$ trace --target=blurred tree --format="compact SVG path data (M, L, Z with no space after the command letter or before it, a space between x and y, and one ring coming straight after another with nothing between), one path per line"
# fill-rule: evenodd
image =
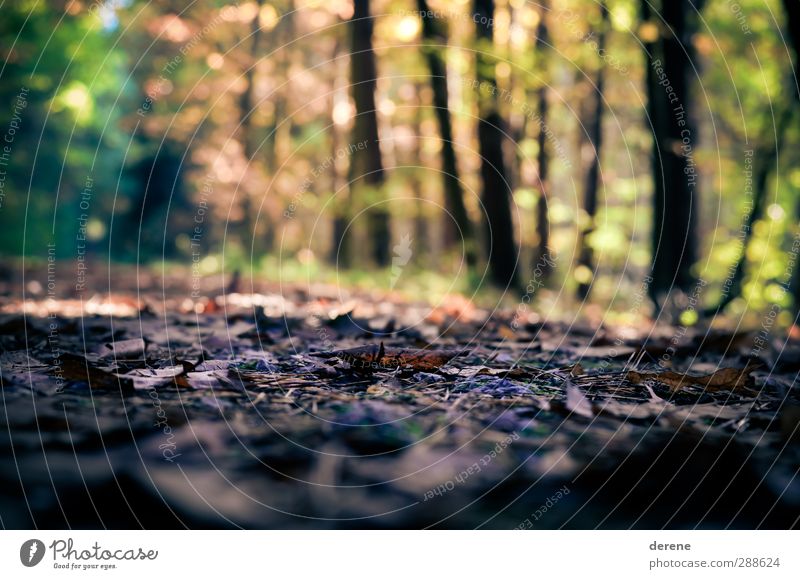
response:
M538 145L537 162L539 193L536 215L536 227L538 243L535 253L533 268L542 272L542 276L546 279L549 275L552 261L548 256L551 250L550 245L550 224L548 199L549 175L548 130L549 115L548 102L548 81L544 76L547 65L547 53L550 42L547 24L547 15L550 10L547 0L542 0L536 33L535 52L538 70L542 77L541 83L537 91L537 112L539 128L537 138Z
M584 190L583 209L588 220L586 226L580 228L578 243L578 268L585 268L585 274L592 274L588 280L580 279L577 289L577 298L585 301L589 296L595 274L595 269L592 248L587 239L595 230L595 223L598 204L598 191L600 183L600 171L603 140L602 124L604 108L605 74L605 63L601 60L596 75L595 84L593 94L594 99L588 129L588 138L593 148L593 155L586 173L586 181ZM601 19L596 41L599 55L605 55L606 45L606 37L609 27L609 13L605 1L601 0L600 9Z
M272 70L272 75L280 84L274 88L271 95L272 111L271 120L265 132L266 165L269 173L274 174L278 169L280 163L291 150L291 131L293 124L292 116L288 114L288 102L291 95L291 85L290 72L292 61L292 43L297 38L296 11L294 0L287 0L286 9L274 28L273 54L274 66ZM254 27L259 27L257 18L254 22ZM263 8L263 0L258 4Z
M439 19L425 16L431 11L426 0L416 0L422 22L422 35L425 45L423 49L427 65L430 73L434 111L438 124L442 141L441 156L443 185L446 208L452 216L452 220L448 219L447 243L449 247L456 243L463 243L467 266L474 267L477 262L477 250L473 233L473 228L464 204L462 187L453 142L453 133L449 106L447 70L443 54L447 44L447 35Z
M350 237L348 233L349 215L347 199L348 189L344 175L340 173L337 164L333 162L331 177L331 193L338 198L333 205L331 246L328 255L328 261L336 267L349 268L352 264L352 250L350 246ZM331 61L333 66L330 90L330 156L335 158L340 147L343 137L334 116L336 108L337 93L344 92L343 87L344 83L339 72L339 64L341 55L344 51L341 41L337 38L334 43Z
M251 160L258 145L253 134L253 114L255 106L254 98L256 65L260 57L261 47L262 29L258 17L254 17L250 24L249 46L248 57L242 75L244 82L244 88L241 92L239 99L240 118L239 129L245 155L247 159ZM257 0L256 5L260 11L264 0Z
M239 136L242 144L244 155L248 165L254 162L254 156L259 146L254 134L253 119L256 105L255 100L255 79L257 64L260 58L262 31L260 20L257 16L251 19L248 57L245 61L242 76L245 84L238 100L240 120L239 125ZM238 192L242 198L242 217L241 222L242 228L243 246L251 248L254 255L259 255L263 253L263 243L259 242L257 233L259 217L263 219L269 214L257 212L253 205L253 199L243 190ZM257 0L255 4L260 14L263 4L263 0ZM269 223L267 239L272 235L272 227ZM271 246L268 240L267 246Z
M648 99L647 112L653 133L653 186L652 281L649 286L649 295L657 308L669 305L669 311L681 308L696 279L692 269L698 254L697 215L698 211L697 168L694 157L698 133L694 126L691 80L696 74L696 51L693 38L705 0L663 0L657 19L652 15L650 0L641 0L641 13L643 22L659 30L658 38L645 41Z
M478 104L479 108L478 137L481 166L482 189L481 198L486 217L485 226L488 259L492 281L501 287L517 286L518 249L514 240L514 227L511 212L511 191L503 151L504 124L499 112L498 105L493 39L495 5L493 0L474 0L474 20L476 24L476 69L479 86Z
M787 24L788 35L795 52L794 66L795 76L795 95L800 99L800 86L797 85L800 83L800 3L796 0L782 0Z
M124 56L113 48L118 35L116 23L105 11L86 12L74 3L57 2L49 3L14 2L3 5L0 21L0 140L0 254L46 256L48 242L52 243L59 258L74 260L79 243L89 252L103 247L108 230L108 216L113 204L113 195L107 194L119 189L119 170L127 140L119 125L122 110L130 106L129 94L124 91Z
M185 176L187 169L183 156L184 148L182 143L167 141L159 145L157 150L126 168L125 175L131 182L130 209L113 218L118 225L118 229L112 240L117 259L134 259L138 262L147 262L152 257L175 258L181 252L173 231L189 231L193 226L192 219L194 214L186 189Z
M354 192L367 191L367 228L372 257L377 265L383 267L390 265L390 225L388 207L378 197L382 195L380 189L386 183L378 133L378 122L375 101L375 93L377 74L374 52L372 46L373 23L369 0L354 0L354 12L350 23L351 57L351 89L356 112L351 144L352 148L350 182Z

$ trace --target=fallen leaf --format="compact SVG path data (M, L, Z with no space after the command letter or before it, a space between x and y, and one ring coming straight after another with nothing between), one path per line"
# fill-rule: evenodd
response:
M144 359L145 345L144 339L139 338L126 340L117 341L104 345L109 350L100 356L104 358L112 357L116 359Z
M754 364L748 364L744 369L724 368L710 374L702 376L693 376L671 371L656 373L641 373L633 371L628 372L627 379L634 384L639 384L647 380L654 380L670 387L671 391L675 393L687 386L703 386L707 391L712 392L723 390L735 391L740 390L746 390L753 386L754 382L751 374L758 366Z
M566 383L567 396L566 401L566 407L569 411L581 416L588 418L594 418L594 413L592 404L579 388L570 381L568 380Z
M446 364L453 358L459 355L459 352L424 349L385 349L382 341L380 345L371 345L333 352L317 353L313 356L326 358L337 357L348 363L355 369L392 369L409 367L418 371L428 371L435 370Z
M518 337L517 333L512 329L508 326L502 325L497 330L499 335L503 338L510 341L515 341Z
M176 378L182 375L185 371L183 366L179 365L159 369L149 368L136 369L124 374L117 374L121 378L131 378L134 389L139 390L146 389L150 389L163 386L167 386L176 382Z
M129 391L133 389L133 379L91 365L87 359L79 355L64 353L60 358L60 365L53 368L52 373L57 373L63 378L70 381L86 382L93 389L101 389Z
M604 358L613 359L628 358L636 352L635 348L627 346L592 346L584 349L579 353L579 358Z

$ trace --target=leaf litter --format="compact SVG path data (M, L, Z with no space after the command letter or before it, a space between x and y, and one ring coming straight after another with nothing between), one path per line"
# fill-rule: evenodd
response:
M795 378L797 360L780 356L779 344L753 357L745 336L716 330L710 344L700 330L684 332L668 365L659 364L664 349L660 335L616 339L612 329L540 321L510 330L514 312L481 310L462 298L436 308L398 298L352 292L339 301L329 287L320 287L209 297L200 313L179 292L163 299L96 298L81 312L73 302L27 303L7 301L0 311L0 368L7 426L1 436L13 453L4 453L0 473L11 498L2 508L6 524L83 525L181 527L473 527L515 528L565 483L574 492L538 524L545 528L691 525L702 508L705 525L793 526L800 511L798 423L800 394ZM623 472L637 491L655 496L667 483L671 492L645 511L609 487ZM430 502L425 494L476 464L482 469ZM664 475L663 469L683 472L694 452L715 462L678 477ZM18 468L26 489L36 489L28 512L17 476ZM64 507L61 493L82 497ZM693 497L685 506L673 499L680 495ZM714 371L698 374L701 363ZM498 442L514 438L498 452Z

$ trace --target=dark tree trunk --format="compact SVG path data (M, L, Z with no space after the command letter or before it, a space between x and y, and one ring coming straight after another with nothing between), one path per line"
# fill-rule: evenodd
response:
M542 272L542 277L549 277L551 260L548 256L550 249L550 228L548 198L549 154L547 145L548 107L548 92L547 83L544 79L537 91L537 112L539 128L537 139L538 144L537 167L540 195L537 203L536 222L536 228L538 243L534 258L534 269ZM545 62L547 45L549 42L546 16L549 10L546 0L543 0L540 18L537 28L535 48L538 69L542 75L546 69Z
M652 280L649 287L649 295L658 309L669 303L679 305L696 280L691 268L697 259L698 247L696 220L698 208L698 176L694 158L697 134L693 124L692 105L690 86L696 59L692 38L698 11L702 10L703 1L675 0L663 1L661 7L661 16L668 29L662 31L659 41L646 44L647 62L648 113L653 129L653 166L654 188L652 253ZM645 20L651 20L649 0L642 0L642 15Z
M252 133L252 123L254 104L253 100L255 71L260 49L260 41L262 32L257 17L252 22L251 29L249 58L243 76L246 82L246 86L239 99L240 113L240 132L242 145L247 159L250 160L254 153L255 145ZM264 0L258 0L257 5L262 6Z
M491 281L502 287L517 285L518 250L514 241L513 222L510 203L511 195L503 153L504 124L498 110L497 89L493 69L494 61L483 52L490 50L493 38L494 0L474 0L474 19L476 23L477 54L476 59L477 79L482 86L491 90L479 89L479 113L478 132L482 185L481 199L486 216L485 223Z
M341 215L336 215L333 222L333 243L330 254L330 261L338 267L347 269L351 266L350 233L348 230L348 222L347 218Z
M374 190L380 190L385 179L380 148L375 100L376 79L377 75L374 52L372 46L373 21L370 15L369 0L354 0L354 12L350 25L351 57L351 78L352 94L356 110L356 114L351 144L354 148L351 158L350 176L351 187L357 189L365 185ZM390 264L390 227L388 210L385 204L376 204L366 211L370 246L373 259L378 266L385 267ZM357 147L358 143L365 143L362 148Z
M271 122L266 132L264 143L266 165L270 173L274 174L277 170L278 159L287 152L284 143L291 131L291 118L288 113L287 94L290 88L288 84L290 64L290 48L289 43L296 38L294 0L289 0L287 11L281 18L274 32L276 43L281 49L275 53L275 76L282 85L273 92L271 99L273 106L273 113ZM258 26L258 16L254 20L254 26Z
M651 65L652 61L657 60L661 54L660 43L658 39L652 40L644 39L647 102L646 111L646 122L652 131L653 139L653 150L651 156L651 169L653 184L651 249L654 257L661 241L664 213L664 191L665 187L664 166L660 151L661 136L666 134L667 102L665 94L659 85L656 74ZM665 284L663 275L659 276L658 283L650 275L651 282L648 286L648 294L657 309L659 304L656 298ZM645 23L660 27L660 23L653 16L649 0L641 0L641 20ZM650 265L653 269L657 266L654 258Z
M351 260L352 250L350 246L350 232L347 227L350 222L348 208L349 203L348 192L344 186L343 180L339 178L339 170L334 162L331 168L331 192L337 197L332 204L334 213L333 220L333 240L329 257L329 261L335 266L347 269L353 264ZM341 143L339 132L334 123L331 127L331 158L335 159Z
M243 74L246 84L245 89L241 94L239 99L240 117L239 134L245 157L249 163L253 163L253 156L257 147L253 133L254 91L256 64L260 55L260 43L262 30L256 17L251 24L251 42L248 61ZM260 248L261 244L257 243L258 217L264 218L266 214L257 211L248 192L245 188L239 188L237 194L242 196L242 227L244 231L242 241L245 248L249 246L251 250L251 258L261 254ZM261 7L264 0L258 0L257 5Z
M594 154L586 174L586 179L583 208L588 217L588 226L581 231L578 243L578 266L587 268L592 274L592 280L579 283L576 294L581 301L587 299L590 293L595 273L593 250L587 242L587 238L595 229L595 222L598 204L599 179L603 139L602 128L603 107L605 80L605 66L601 60L597 73L592 115L589 121L589 131L588 138L594 150ZM597 39L598 50L605 50L607 32L609 25L609 14L605 3L601 2L600 6L601 14L601 24Z
M350 236L348 233L349 213L347 209L349 204L348 193L344 177L340 172L336 162L331 167L330 191L335 197L331 205L334 213L332 227L332 241L329 253L329 262L337 267L348 268L352 265L351 258ZM347 75L341 74L339 57L342 44L337 37L333 50L331 60L334 64L330 81L330 100L329 109L331 113L330 138L330 158L336 159L337 153L341 146L341 133L333 119L333 111L335 107L337 93L340 89L336 80Z
M794 268L791 277L788 281L788 291L792 298L794 318L793 325L798 327L800 316L800 272L797 271L800 269L800 264L796 255L791 256L791 257ZM795 222L800 221L800 200L795 200Z
M783 4L785 13L788 32L795 52L794 58L795 86L796 91L798 90L798 83L800 83L800 3L796 0L783 0ZM800 97L800 92L795 92L796 96Z
M430 74L434 108L442 139L442 174L446 208L452 216L452 221L448 218L447 239L447 247L463 243L466 261L469 266L475 266L477 262L477 250L473 233L473 228L466 210L463 198L463 189L461 185L453 142L452 125L448 102L447 71L443 54L447 41L447 36L438 19L434 18L422 17L422 35L425 42L424 53ZM417 0L418 11L425 15L429 10L427 0Z
M431 257L438 258L438 255L434 256L434 248L429 237L429 227L426 215L426 200L425 191L422 185L423 182L418 173L415 172L412 177L411 187L415 198L414 231L413 239L417 249L414 253L415 263L419 266L429 263ZM412 128L414 135L422 135L422 123L423 111L419 97L413 119ZM415 139L414 145L409 158L402 164L411 165L419 164L422 158L421 139ZM423 87L419 86L415 94L420 95ZM452 222L447 215L447 225L452 226ZM435 247L439 247L438 242Z

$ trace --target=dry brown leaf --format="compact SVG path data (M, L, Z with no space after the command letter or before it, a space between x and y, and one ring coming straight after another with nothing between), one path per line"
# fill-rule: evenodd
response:
M60 376L69 381L87 382L92 389L104 389L129 391L133 389L133 380L129 377L123 376L91 365L86 358L75 354L65 353L60 358L60 365L54 368L53 372L58 371Z
M576 363L576 364L566 367L562 369L563 372L567 372L571 377L578 377L584 375L585 371L583 367L580 363Z
M369 369L392 369L409 367L418 371L428 371L437 370L459 354L458 352L426 349L399 349L393 348L385 349L382 341L380 345L370 345L332 352L315 354L315 356L328 358L337 357L348 363L354 368Z
M671 371L667 371L659 373L641 373L633 371L628 372L627 379L634 384L639 384L647 380L653 380L669 386L673 393L686 386L703 386L708 392L716 392L722 390L736 391L749 389L754 384L751 374L758 366L754 364L748 364L744 369L731 368L724 368L710 374L702 376L693 376Z
M499 335L506 340L511 341L515 341L518 337L517 333L510 327L505 325L500 325L497 330Z

